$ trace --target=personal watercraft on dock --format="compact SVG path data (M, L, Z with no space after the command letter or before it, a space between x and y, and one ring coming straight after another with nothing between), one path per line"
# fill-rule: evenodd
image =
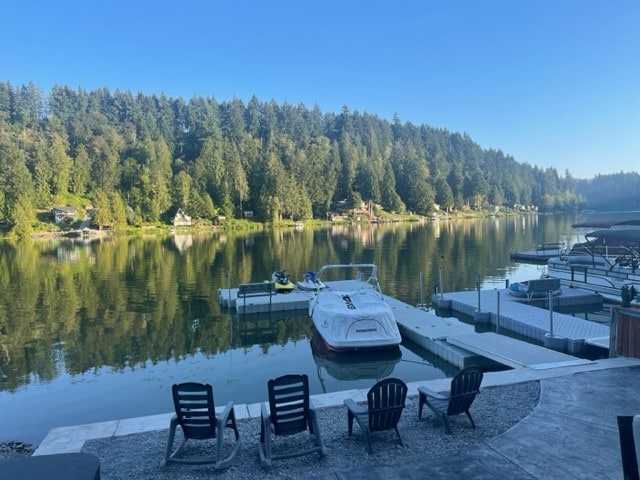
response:
M289 276L286 270L280 270L272 272L272 280L275 284L275 288L276 292L280 293L284 293L291 292L295 288L295 284L289 280Z
M306 290L311 291L319 290L325 288L325 284L319 280L315 272L311 271L304 272L303 280L297 282L297 287L302 290Z

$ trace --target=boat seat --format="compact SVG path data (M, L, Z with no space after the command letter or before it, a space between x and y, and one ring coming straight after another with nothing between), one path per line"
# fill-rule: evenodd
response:
M242 298L244 301L244 305L246 306L246 297L269 296L270 306L272 296L276 294L275 282L258 282L256 283L247 283L239 285L237 295L238 299Z
M530 301L532 297L538 294L545 292L553 291L559 289L561 284L560 279L556 278L546 278L542 279L537 279L529 280L527 284L527 300Z

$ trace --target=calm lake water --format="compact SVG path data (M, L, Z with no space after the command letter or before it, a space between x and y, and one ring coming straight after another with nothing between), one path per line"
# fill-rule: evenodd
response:
M0 441L14 439L38 444L52 427L170 412L172 408L170 389L173 383L190 380L214 384L215 404L265 401L267 379L286 373L303 372L310 376L312 394L368 387L379 378L396 375L407 382L455 375L456 368L410 344L402 345L400 355L365 357L346 363L341 358L327 356L314 347L312 324L305 312L239 317L218 307L217 290L245 282L267 280L274 270L287 269L293 280L300 279L305 271L336 263L377 263L382 291L412 305L428 301L441 277L445 291L474 289L479 277L483 288L503 287L505 280L520 281L538 277L545 267L510 262L509 254L512 249L526 249L545 242L575 242L580 236L569 225L599 216L527 216L401 224L338 226L323 228L286 229L247 234L216 233L191 235L125 237L87 243L65 240L12 243L0 241Z

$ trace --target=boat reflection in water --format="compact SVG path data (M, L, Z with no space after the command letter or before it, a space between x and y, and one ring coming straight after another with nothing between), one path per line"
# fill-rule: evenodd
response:
M323 371L335 379L341 381L370 380L378 381L391 375L396 365L403 355L399 347L381 350L356 352L336 352L329 349L318 332L314 332L310 342L313 358L316 364L318 376L323 392L327 392Z

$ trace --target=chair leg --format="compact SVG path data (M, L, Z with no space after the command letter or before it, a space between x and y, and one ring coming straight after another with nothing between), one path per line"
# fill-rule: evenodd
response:
M452 433L451 430L449 423L448 416L445 414L441 415L441 416L443 420L447 435Z
M258 446L261 460L261 463L265 466L271 466L272 464L271 434L270 427L270 420L263 417L261 420L261 430L260 441Z
M426 397L421 393L419 395L419 406L418 417L420 421L421 419L424 405L426 401Z
M362 431L364 435L366 443L367 450L369 454L372 454L372 449L371 442L370 433L368 429L363 428Z
M352 434L353 422L354 418L354 414L349 410L347 411L348 415L348 436L351 436Z
M177 421L176 420L172 418L170 425L169 437L166 450L164 462L168 463L171 457L175 435L175 431L177 423Z
M235 434L236 441L240 436L239 432L235 418L235 413L236 412L232 411L226 425L224 426L227 428L232 428Z
M473 428L475 429L476 427L471 415L469 411L468 410L465 412L470 421Z
M400 445L404 448L405 446L403 440L397 427L398 426L394 427L397 434Z
M173 417L171 420L170 425L169 439L168 440L164 463L167 463L179 461L180 460L175 460L177 456L179 456L183 450L187 442L186 436L181 443L175 451L172 451L175 438L176 429L178 425L177 417Z
M319 453L321 457L325 456L327 453L327 451L323 444L322 440L315 410L310 410L309 417L310 424L309 425L310 432L314 435L315 439L315 443L319 450Z
M217 461L214 467L219 470L229 467L233 462L240 448L241 444L239 433L234 421L233 426L228 423L224 427L220 427L217 433ZM226 427L234 430L235 440L235 444L229 454L226 458L222 458L224 439L224 431Z

